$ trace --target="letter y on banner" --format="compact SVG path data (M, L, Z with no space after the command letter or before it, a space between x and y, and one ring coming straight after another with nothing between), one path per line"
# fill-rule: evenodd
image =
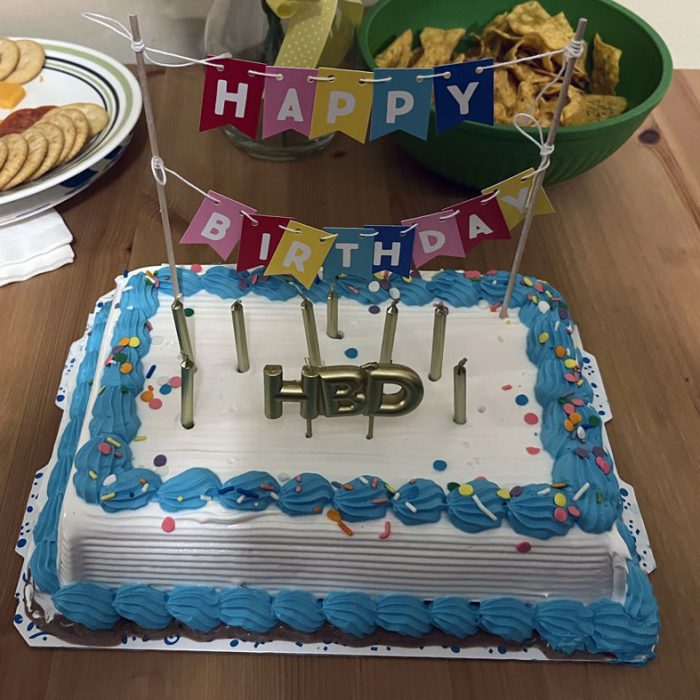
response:
M436 116L436 130L439 135L457 124L466 121L478 122L493 125L494 95L494 71L490 68L479 73L476 68L493 65L493 59L483 59L467 62L435 67L435 74L450 72L450 77L437 77L433 79L434 85Z
M203 201L189 225L180 241L181 244L207 244L217 252L225 262L240 239L243 216L243 211L251 215L256 213L255 209L219 194L213 191L209 191L208 195L221 203L218 204L207 196Z

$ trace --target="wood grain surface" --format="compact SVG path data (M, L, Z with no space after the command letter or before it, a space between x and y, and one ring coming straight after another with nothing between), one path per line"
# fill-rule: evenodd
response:
M676 72L669 95L633 139L605 163L577 179L548 188L558 213L537 219L523 262L523 271L549 280L567 296L587 349L597 355L615 417L608 429L621 475L635 485L659 568L651 578L661 609L662 630L656 659L643 668L594 664L451 661L197 653L48 650L30 650L13 627L14 589L21 564L13 549L34 472L49 460L61 414L53 402L69 344L80 336L96 298L113 287L113 278L126 269L163 262L164 250L143 122L139 123L129 151L103 179L59 208L75 237L76 263L32 280L0 288L0 697L4 700L110 698L198 699L347 698L617 698L699 697L700 665L694 657L700 645L700 218L700 72ZM272 163L253 160L231 147L221 131L197 133L201 72L190 69L150 73L161 148L166 163L199 184L237 198L267 213L295 215L311 225L359 225L369 222L397 223L403 217L431 212L466 197L465 191L424 171L387 139L361 146L339 136L323 155L303 162ZM178 239L202 198L172 178L168 186L173 232ZM470 269L509 268L515 246L515 241L486 243L474 249L465 263ZM201 246L175 246L179 263L217 263L215 252Z

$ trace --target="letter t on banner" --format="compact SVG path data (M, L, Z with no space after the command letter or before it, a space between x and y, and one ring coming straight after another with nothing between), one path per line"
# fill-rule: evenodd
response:
M338 235L324 263L324 282L333 282L341 274L352 275L365 279L372 277L372 261L374 250L374 235L362 228L343 228L327 227L323 230Z
M219 65L210 65L206 67L199 130L203 131L228 124L233 126L251 138L256 138L265 78L259 75L249 75L249 71L265 72L266 68L265 64L235 59L220 59L212 62Z

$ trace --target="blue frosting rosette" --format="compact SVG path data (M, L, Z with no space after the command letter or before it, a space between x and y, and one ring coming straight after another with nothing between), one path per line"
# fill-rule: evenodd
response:
M575 522L574 515L578 516L578 509L571 506L571 493L569 489L559 488L553 488L548 484L530 484L515 491L508 504L508 520L514 531L527 536L544 540L556 535L565 535Z
M418 478L405 483L393 496L392 505L394 513L401 522L406 525L414 525L437 522L440 518L445 506L445 496L441 487L431 480L422 478Z
M281 489L278 504L282 511L293 516L315 514L322 512L323 508L332 501L334 494L333 488L328 480L316 473L302 473L286 482Z
M349 482L338 487L333 498L334 507L338 510L344 520L348 522L357 522L372 519L383 518L389 505L389 500L385 486L385 482L377 477L368 475L364 475L354 479Z
M437 299L446 302L455 307L469 307L477 305L481 299L479 283L466 278L463 274L453 270L444 270L433 277L427 286L428 291Z
M447 498L447 507L448 517L454 526L465 532L476 533L488 529L500 527L502 521L506 514L506 503L510 494L491 481L483 479L476 479L451 490Z
M273 502L279 498L280 487L277 481L268 472L260 471L249 471L225 481L219 490L219 501L224 507L238 510L255 511L261 511L265 509Z

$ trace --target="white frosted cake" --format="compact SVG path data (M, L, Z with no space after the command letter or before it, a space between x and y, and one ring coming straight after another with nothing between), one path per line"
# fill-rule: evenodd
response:
M467 644L478 635L491 635L516 645L542 642L558 653L602 653L635 663L651 657L658 630L657 608L628 530L622 525L619 487L591 389L582 372L583 359L568 309L556 290L536 279L518 277L508 320L496 313L505 291L507 273L474 274L449 271L421 278L386 277L379 285L347 278L337 281L341 340L325 335L327 285L319 279L307 293L315 308L322 367L363 366L378 362L387 307L393 302L399 312L391 363L410 368L422 379L423 399L408 415L376 417L371 440L366 415L316 417L309 437L297 403L285 403L281 418L265 417L264 367L281 364L285 380L299 380L308 356L298 290L283 279L238 272L229 266L193 267L178 271L195 355L193 428L181 427L181 358L171 310L173 292L167 269L139 270L119 279L113 300L99 308L69 407L70 420L59 438L45 506L34 531L31 602L46 624L67 631L179 629L196 634L329 639L358 644L389 637L395 644L419 644L429 638ZM435 303L448 308L442 378L429 381ZM240 297L244 309L250 369L238 372L230 305ZM455 423L452 367L467 357L467 423Z

